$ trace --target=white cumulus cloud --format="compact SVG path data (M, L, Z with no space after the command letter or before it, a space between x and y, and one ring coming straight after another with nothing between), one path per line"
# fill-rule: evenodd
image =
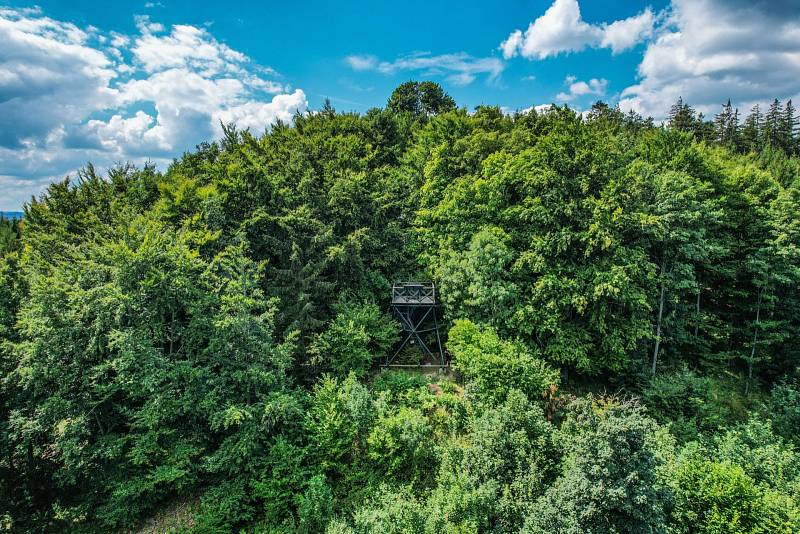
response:
M500 45L504 58L509 59L517 55L530 59L543 59L565 53L581 51L588 47L597 48L610 48L615 54L631 48L651 35L656 19L650 7L632 17L610 23L590 24L583 20L577 0L555 0L545 13L532 22L526 31L515 30Z
M565 84L568 85L568 92L562 92L556 95L556 100L560 102L568 102L585 95L592 95L601 96L605 95L608 84L607 79L591 79L587 82L578 80L573 76L568 76L565 80Z
M679 97L710 117L719 110L721 105L729 98L744 112L757 103L765 104L775 98L800 98L800 10L795 0L752 1L740 0L673 0L667 19L654 40L648 45L638 69L639 82L623 90L620 106L623 110L633 109L657 119L663 119L672 103Z
M137 34L104 33L99 30L49 18L37 9L0 8L0 209L16 209L52 181L73 172L89 160L102 167L121 161L165 163L198 143L221 135L220 121L261 132L277 120L290 121L294 113L304 113L309 105L303 90L289 88L272 69L258 65L242 53L217 40L204 28L178 24L168 29L144 16L136 17Z
M603 48L611 48L612 53L619 53L635 46L641 42L652 36L656 18L652 11L648 8L640 14L603 26L603 30L602 39L599 46Z
M514 30L499 47L506 59L517 56L533 59L541 59L591 48L607 48L616 54L642 43L647 43L637 70L637 82L621 91L619 105L624 111L632 110L663 121L672 103L680 97L708 117L713 116L729 98L744 113L755 104L767 105L773 98L800 100L800 94L800 7L797 0L674 0L658 15L648 8L626 19L594 24L583 20L578 0L555 0L548 9L524 30ZM606 87L592 86L590 82L570 82L570 90L557 94L557 100L567 102L585 94L604 95Z

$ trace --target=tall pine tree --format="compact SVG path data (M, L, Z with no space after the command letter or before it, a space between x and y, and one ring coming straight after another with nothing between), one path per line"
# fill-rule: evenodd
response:
M752 108L750 113L745 120L741 133L741 141L742 149L747 152L752 152L759 151L762 147L763 116L758 103Z
M671 108L668 117L668 124L670 128L681 131L694 133L697 125L697 120L695 110L683 101L682 97L679 97L676 103Z
M714 125L714 140L720 144L734 150L738 148L739 140L739 125L738 110L733 108L729 98L721 112L715 116Z
M784 149L786 144L784 137L784 111L781 102L776 98L770 106L765 118L764 127L764 144L776 148Z
M783 130L782 137L784 138L786 145L785 149L788 154L793 154L798 152L798 143L797 134L798 118L795 114L795 109L790 98L787 103L784 109L783 124Z

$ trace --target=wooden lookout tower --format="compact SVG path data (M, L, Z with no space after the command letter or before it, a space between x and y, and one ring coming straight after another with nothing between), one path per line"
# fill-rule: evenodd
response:
M384 367L404 367L408 365L392 363L406 346L414 346L420 350L425 357L434 360L426 366L443 368L447 366L442 348L439 326L439 304L436 289L434 283L407 282L393 284L392 292L391 309L401 324L402 328L401 340L393 354L386 359Z

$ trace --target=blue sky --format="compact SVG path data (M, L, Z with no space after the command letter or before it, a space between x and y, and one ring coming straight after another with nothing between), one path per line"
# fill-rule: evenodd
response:
M465 52L476 58L503 57L497 46L516 28L525 28L552 5L550 1L519 0L504 2L478 1L333 2L305 1L300 9L295 2L236 2L233 8L221 8L220 2L185 1L139 2L72 1L68 2L38 2L43 14L58 19L126 34L136 34L134 15L147 13L153 21L168 27L174 24L188 24L206 28L215 37L262 65L272 67L290 83L304 90L312 107L318 107L327 95L337 108L363 110L384 105L391 90L404 80L424 77L424 71L403 71L388 75L372 72L353 72L344 59L351 55L373 55L386 62L422 50L437 55ZM565 77L572 75L580 79L604 78L609 80L609 91L619 91L635 82L637 67L644 44L613 57L609 50L588 50L581 54L564 55L538 62L523 60L507 62L500 79L490 84L484 77L466 85L451 84L441 76L429 76L444 85L459 103L471 107L483 103L521 108L550 101L563 90ZM655 10L664 9L666 2L628 1L618 2L593 1L580 4L582 16L588 22L601 23L625 18L639 13L648 6Z
M0 10L0 210L13 210L49 184L93 160L101 169L117 161L154 162L163 168L174 156L219 133L219 120L261 131L275 120L318 108L327 96L337 109L362 111L384 104L392 89L409 78L439 81L462 107L490 104L512 111L557 102L583 110L598 98L661 119L678 95L710 115L729 97L744 110L756 103L800 94L800 16L796 0L668 0L648 2L587 0L419 2L248 2L225 5L217 1L105 2L74 0L67 2L8 2Z

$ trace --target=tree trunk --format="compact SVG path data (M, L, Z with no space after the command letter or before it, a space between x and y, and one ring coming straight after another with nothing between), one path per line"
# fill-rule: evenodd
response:
M655 342L651 367L651 373L655 376L656 371L658 355L660 347L661 335L661 325L662 321L665 295L665 283L666 261L666 256L664 256L661 266L661 283L659 303L659 309L657 319Z
M758 338L758 333L760 322L760 306L762 298L763 290L762 288L759 292L757 303L756 317L755 321L753 337L750 356L748 360L748 374L745 386L745 396L749 395L750 386L752 381L754 360Z
M171 314L171 320L169 330L169 351L170 357L173 353L173 343L174 335L175 313L174 309Z
M696 304L696 321L694 331L695 341L698 336L699 325L700 319L700 310L701 294L702 290L699 286L698 289Z

